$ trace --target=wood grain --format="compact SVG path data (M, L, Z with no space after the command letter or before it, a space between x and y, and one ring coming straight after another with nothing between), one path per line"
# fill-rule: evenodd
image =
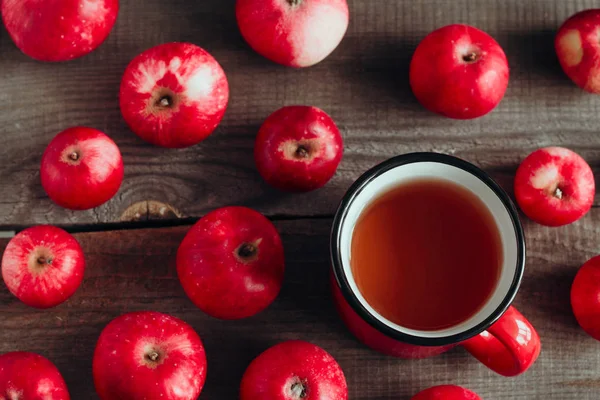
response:
M351 22L347 36L337 50L321 64L304 70L287 69L273 64L250 51L238 33L234 15L234 0L148 0L142 1L124 0L116 27L107 42L96 52L77 61L59 64L44 64L28 59L15 48L5 31L0 31L0 226L15 227L37 223L76 224L116 222L134 202L156 201L170 205L186 217L197 217L211 209L228 204L245 204L272 216L330 216L348 185L370 166L394 155L415 151L436 151L457 155L484 167L510 191L512 175L521 158L541 145L564 145L581 153L598 173L600 166L600 97L589 95L575 87L560 70L553 49L554 32L565 18L576 11L598 5L594 0L424 0L350 0ZM128 130L120 115L117 96L121 75L130 59L143 50L167 41L190 41L205 47L221 62L229 77L232 99L222 126L203 144L184 150L166 150L145 144ZM511 65L511 82L505 99L493 114L474 121L450 121L427 112L415 102L408 84L408 64L414 48L424 35L438 26L458 22L470 23L491 33L505 49ZM266 116L285 104L313 104L329 112L341 127L345 140L345 157L335 178L323 190L303 195L278 194L264 185L255 171L252 154L255 133ZM39 183L39 164L44 147L58 131L74 125L89 125L105 131L120 145L126 166L126 178L119 194L106 205L86 212L69 212L50 203Z
M264 312L250 319L234 322L219 321L203 315L185 296L176 277L174 258L177 246L189 227L114 231L75 234L86 252L87 268L83 285L71 300L53 310L37 311L20 304L4 287L0 288L0 353L16 350L37 351L53 360L64 375L74 399L95 399L91 370L91 361L95 344L101 330L113 318L123 313L138 310L154 310L169 313L184 319L196 329L206 345L209 363L207 384L200 398L204 400L236 399L241 376L251 360L268 347L284 340L301 339L316 343L331 352L345 370L352 400L407 400L416 392L432 385L450 383L464 385L478 392L483 399L572 400L597 399L600 388L600 343L590 338L577 326L569 305L570 286L577 269L584 261L600 252L600 210L595 209L577 224L558 229L545 228L526 222L526 235L529 247L525 277L515 304L535 325L542 339L542 353L537 363L524 375L512 379L496 376L459 348L441 356L424 360L402 360L380 355L362 346L346 330L338 318L331 301L328 284L328 246L329 220L309 220L277 222L286 250L286 276L282 292L274 304ZM0 251L6 243L2 238Z

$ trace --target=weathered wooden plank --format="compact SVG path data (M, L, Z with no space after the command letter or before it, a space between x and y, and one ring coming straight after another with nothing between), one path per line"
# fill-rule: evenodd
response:
M598 172L600 164L600 140L597 131L600 120L600 98L588 95L572 85L560 70L553 49L553 32L570 13L598 5L592 0L453 0L388 0L350 1L352 19L348 34L338 50L324 62L312 68L300 70L284 69L257 56L244 43L236 27L233 0L123 1L118 23L108 41L96 52L80 60L61 64L43 64L27 59L14 47L4 30L0 35L0 226L16 226L46 222L65 224L115 222L133 202L153 200L169 204L186 216L195 217L224 204L246 204L270 215L330 215L347 187L361 172L392 155L414 151L437 151L455 154L484 167L508 187L517 163L533 148L550 144L568 146L580 152ZM117 95L121 74L131 57L156 44L174 40L195 42L212 52L227 71L231 86L231 102L222 126L205 143L186 150L167 150L147 145L130 133L120 116ZM488 31L504 46L510 60L512 77L506 99L494 113L476 121L451 121L428 113L415 102L408 85L408 64L414 47L429 30L452 22L467 22ZM342 128L346 143L345 158L335 179L323 190L304 195L283 195L266 188L255 171L252 156L253 138L262 120L276 108L293 103L315 104L330 113ZM121 146L126 166L126 178L120 193L108 204L88 212L69 212L51 204L39 184L38 168L42 152L53 135L64 128L81 124L105 130Z
M579 223L557 230L526 223L529 254L525 279L515 304L536 326L542 338L543 351L538 361L526 374L514 379L499 377L480 365L461 348L432 359L416 361L400 360L380 355L362 346L346 330L338 318L331 301L328 284L328 247L329 219L277 222L285 244L287 261L284 288L275 303L264 312L250 319L234 322L219 321L203 315L186 297L177 281L174 260L177 247L188 227L85 233L76 234L86 253L88 265L82 287L67 303L49 311L36 311L21 304L10 295L2 284L0 291L0 352L23 350L39 352L53 360L64 374L74 399L95 399L91 373L91 362L94 346L101 329L113 318L125 312L137 310L155 310L173 314L189 322L203 338L208 352L208 379L202 399L209 400L235 399L242 374L249 362L264 349L280 341L291 339L309 340L327 349L340 361L348 380L351 400L408 400L411 395L428 386L446 383L463 384L480 393L484 399L569 400L597 399L600 388L600 344L584 334L572 316L569 303L569 288L578 267L587 259L600 252L600 210L596 209ZM2 249L7 239L1 239Z

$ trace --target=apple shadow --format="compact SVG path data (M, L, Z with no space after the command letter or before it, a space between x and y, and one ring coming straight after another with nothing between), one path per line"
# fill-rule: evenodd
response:
M383 40L380 36L368 35L354 36L345 38L338 51L345 56L346 61L341 64L338 69L345 79L352 83L354 89L360 98L377 102L385 101L396 105L400 109L421 113L431 118L432 114L423 108L418 102L411 90L409 80L409 68L411 59L418 42L408 41L395 37L387 37Z
M96 393L93 382L92 363L96 343L104 326L96 326L94 331L87 334L65 335L61 344L62 348L53 350L71 356L54 357L53 361L61 372L64 378L72 398L86 398L91 393ZM83 375L87 379L80 379Z
M564 73L558 60L554 46L554 40L556 31L545 29L544 30L520 32L507 34L502 42L508 59L511 70L511 80L516 79L531 81L542 81L544 86L549 86L567 88L572 88L575 86Z
M536 308L539 314L535 315L539 320L539 326L547 325L546 321L552 321L552 323L558 323L570 330L578 327L577 322L572 312L570 300L570 293L572 283L578 270L576 266L571 267L567 266L554 266L546 271L536 271L534 276L530 277L526 274L523 280L515 302L515 306L525 313L528 308ZM536 320L531 320L532 324L536 327ZM526 315L527 319L533 316Z
M240 335L231 326L229 329L225 329L218 335L210 335L210 339L203 339L205 347L207 349L207 362L208 366L206 383L202 391L202 397L218 399L234 399L239 397L239 386L245 371L251 361L264 351L276 343L263 337L256 338L249 335L240 340ZM211 353L209 349L216 349L214 348L227 349L228 357L221 354Z

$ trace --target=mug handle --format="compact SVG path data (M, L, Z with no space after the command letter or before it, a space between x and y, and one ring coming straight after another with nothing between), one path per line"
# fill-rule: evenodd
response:
M478 360L492 370L503 376L516 376L526 371L537 359L541 349L540 337L529 321L518 311L514 307L510 306L500 319L487 330L460 344Z

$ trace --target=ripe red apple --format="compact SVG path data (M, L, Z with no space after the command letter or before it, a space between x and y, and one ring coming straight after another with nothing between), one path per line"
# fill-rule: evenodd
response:
M292 67L307 67L319 63L335 50L343 38L347 29L349 20L349 12L346 0L236 0L236 15L239 28L243 37L254 50L263 56L277 63Z
M177 270L180 281L186 293L195 305L208 314L216 318L232 320L249 317L263 310L272 303L277 296L282 285L284 270L284 255L282 243L278 232L271 222L260 213L245 207L226 207L214 211L201 218L189 231L180 245L177 255Z
M104 133L95 129L83 127L74 127L61 132L50 142L43 155L40 174L43 188L51 199L57 204L63 207L75 210L83 210L98 207L113 197L118 191L122 182L124 173L123 163L120 151L116 144Z
M23 230L10 240L2 257L2 277L10 292L27 305L38 308L49 308L61 304L74 294L80 285L84 275L85 263L83 251L75 238L60 228L48 225L40 225Z
M347 385L342 369L331 355L321 348L308 342L300 341L286 341L270 348L254 359L245 372L241 384L241 391L240 400L346 400L348 396Z
M579 324L584 330L587 333L595 339L600 341L600 256L596 256L584 264L578 272L573 282L571 290L571 305L575 316Z
M437 29L425 37L418 46L412 58L410 66L410 84L415 95L420 103L429 110L448 117L458 119L470 119L480 117L492 111L501 101L507 88L509 77L509 69L505 53L497 42L485 32L467 25L455 24Z
M128 66L122 79L120 90L120 105L123 117L133 132L143 139L156 145L171 148L184 148L199 143L212 133L223 118L229 100L229 88L225 73L217 61L207 52L198 46L188 43L167 43L152 48L135 57Z
M439 386L435 386L420 392L417 395L413 396L411 400L481 400L481 398L475 393L467 389L454 385L441 385Z
M572 16L563 23L559 30L555 40L555 48L560 63L563 69L572 81L585 90L592 93L600 94L600 42L599 38L600 24L600 9L590 9L578 13Z
M556 227L572 223L584 216L590 209L594 200L595 192L594 176L590 167L581 156L570 150L558 147L549 147L537 150L532 153L522 162L517 171L514 184L514 188L516 199L523 212L531 219L543 225Z
M2 0L1 9L4 23L12 39L21 51L32 58L42 61L66 61L86 55L97 48L108 36L116 20L119 8L119 0Z
M11 352L0 355L0 399L4 400L69 400L70 398L67 387L64 380L59 371L54 364L42 356L34 353L22 352Z
M259 172L266 182L277 189L293 192L306 192L322 187L333 177L342 158L343 150L343 141L340 133L336 125L329 115L316 107L304 106L288 106L280 109L269 116L262 125L257 136L254 153L256 164Z
M95 350L93 361L93 374L96 390L101 400L125 399L130 400L196 400L202 390L206 376L206 358L204 348L199 337L193 329L183 321L174 317L156 312L135 312L120 316L109 323L102 331Z

